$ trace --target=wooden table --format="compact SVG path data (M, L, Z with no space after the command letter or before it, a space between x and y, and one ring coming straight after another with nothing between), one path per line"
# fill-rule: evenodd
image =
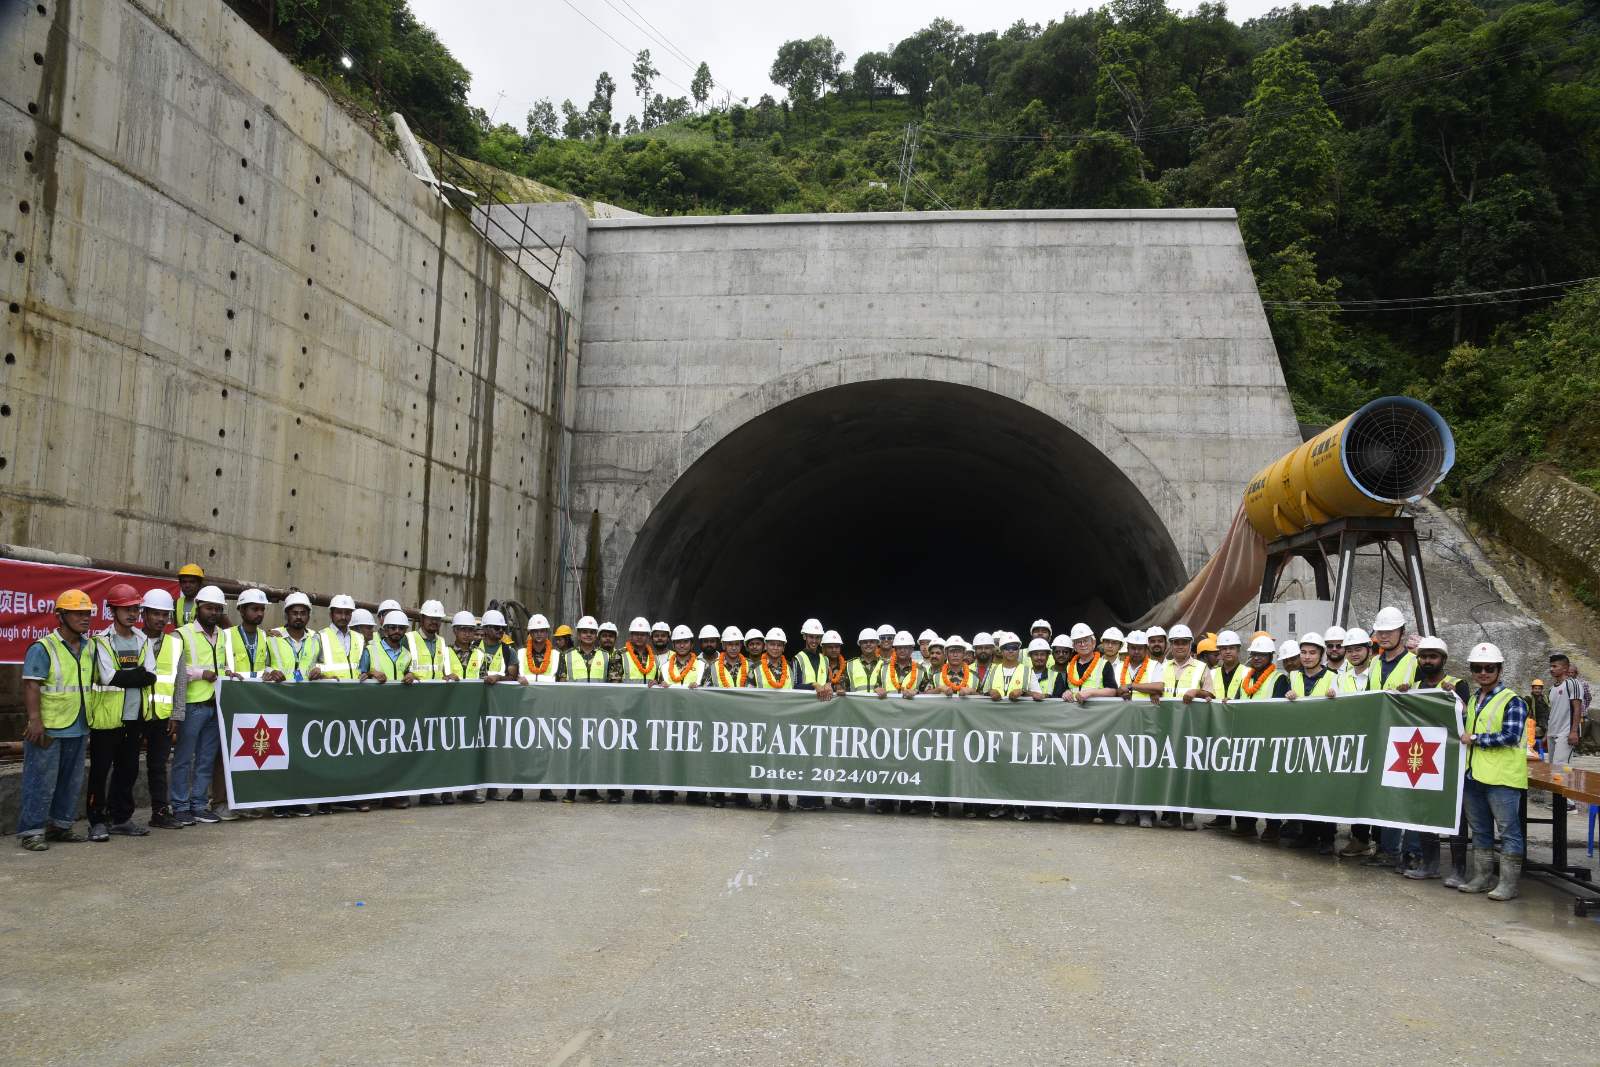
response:
M1587 892L1600 895L1600 886L1593 881L1590 868L1568 864L1568 853L1566 800L1570 800L1583 805L1600 804L1600 772L1569 768L1563 773L1561 769L1534 757L1529 757L1528 762L1529 789L1543 790L1552 794L1551 819L1529 819L1527 813L1527 793L1523 797L1522 811L1525 841L1527 823L1550 823L1552 830L1552 858L1549 864L1535 863L1525 857L1524 870L1550 875ZM1599 901L1580 896L1574 899L1574 912L1579 915L1587 915L1592 906L1600 905Z

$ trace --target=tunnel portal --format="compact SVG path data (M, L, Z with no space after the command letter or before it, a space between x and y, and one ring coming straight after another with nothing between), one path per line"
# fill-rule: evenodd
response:
M799 623L814 615L852 640L860 627L882 623L966 634L1002 626L1021 630L1036 614L1048 617L1060 630L1080 619L1099 626L1131 619L1184 580L1178 551L1141 489L1089 442L1054 419L1018 401L970 386L920 380L880 380L832 387L785 403L739 426L693 463L658 502L634 542L619 579L615 603L694 625L784 626L796 642Z

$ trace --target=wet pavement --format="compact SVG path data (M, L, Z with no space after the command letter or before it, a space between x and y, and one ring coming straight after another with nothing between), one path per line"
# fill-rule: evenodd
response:
M752 1063L789 1064L1152 1062L1215 1063L1221 1053L1267 1062L1573 1061L1574 1040L1600 1023L1600 919L1575 919L1565 893L1534 883L1517 902L1497 904L1369 868L1218 834L1074 824L708 809L507 802L237 823L0 856L0 1014L10 1063L371 1062L582 1064Z

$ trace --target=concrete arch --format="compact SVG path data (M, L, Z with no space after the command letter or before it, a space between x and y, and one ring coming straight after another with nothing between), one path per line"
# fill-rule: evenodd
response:
M1043 581L1037 597L1008 590L1005 599L1046 610L1076 586L1079 610L1101 622L1130 618L1183 577L1182 561L1166 522L1177 496L1159 466L1097 412L1054 387L987 360L930 353L849 357L812 364L744 391L659 446L656 461L606 524L605 571L617 576L614 594L604 599L607 613L652 612L686 618L708 613L793 611L775 595L746 596L722 576L736 571L825 565L827 553L809 549L794 527L805 522L773 499L835 500L852 513L877 510L870 487L899 470L900 495L919 500L894 527L911 556L882 553L885 565L930 575L951 564L940 553L969 555L982 549L985 508L1007 520L988 520L1019 553L1004 569L1022 575L1039 569L1052 541L1073 546L1067 561L1055 558L1048 567L1085 571L1073 581ZM858 611L890 611L880 594L864 588ZM1011 522L1011 494L1037 519ZM964 499L951 508L938 504L938 487L957 493ZM975 617L940 620L939 626L994 625ZM853 528L847 514L833 516L825 527ZM988 505L989 492L1008 494L1006 504ZM703 565L707 552L722 555L723 565ZM832 609L817 603L808 615ZM981 557L960 565L982 567Z

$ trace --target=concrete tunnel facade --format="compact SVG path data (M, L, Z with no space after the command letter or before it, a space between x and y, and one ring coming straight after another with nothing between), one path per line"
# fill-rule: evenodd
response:
M582 311L569 516L576 530L597 533L570 564L565 613L579 610L586 584L605 618L793 626L815 614L846 633L885 621L968 633L1043 613L1059 626L1081 616L1099 625L1131 619L1179 584L1218 544L1251 472L1300 441L1290 401L1232 210L966 212L589 220L568 205L528 205L533 225L568 242L557 297Z

